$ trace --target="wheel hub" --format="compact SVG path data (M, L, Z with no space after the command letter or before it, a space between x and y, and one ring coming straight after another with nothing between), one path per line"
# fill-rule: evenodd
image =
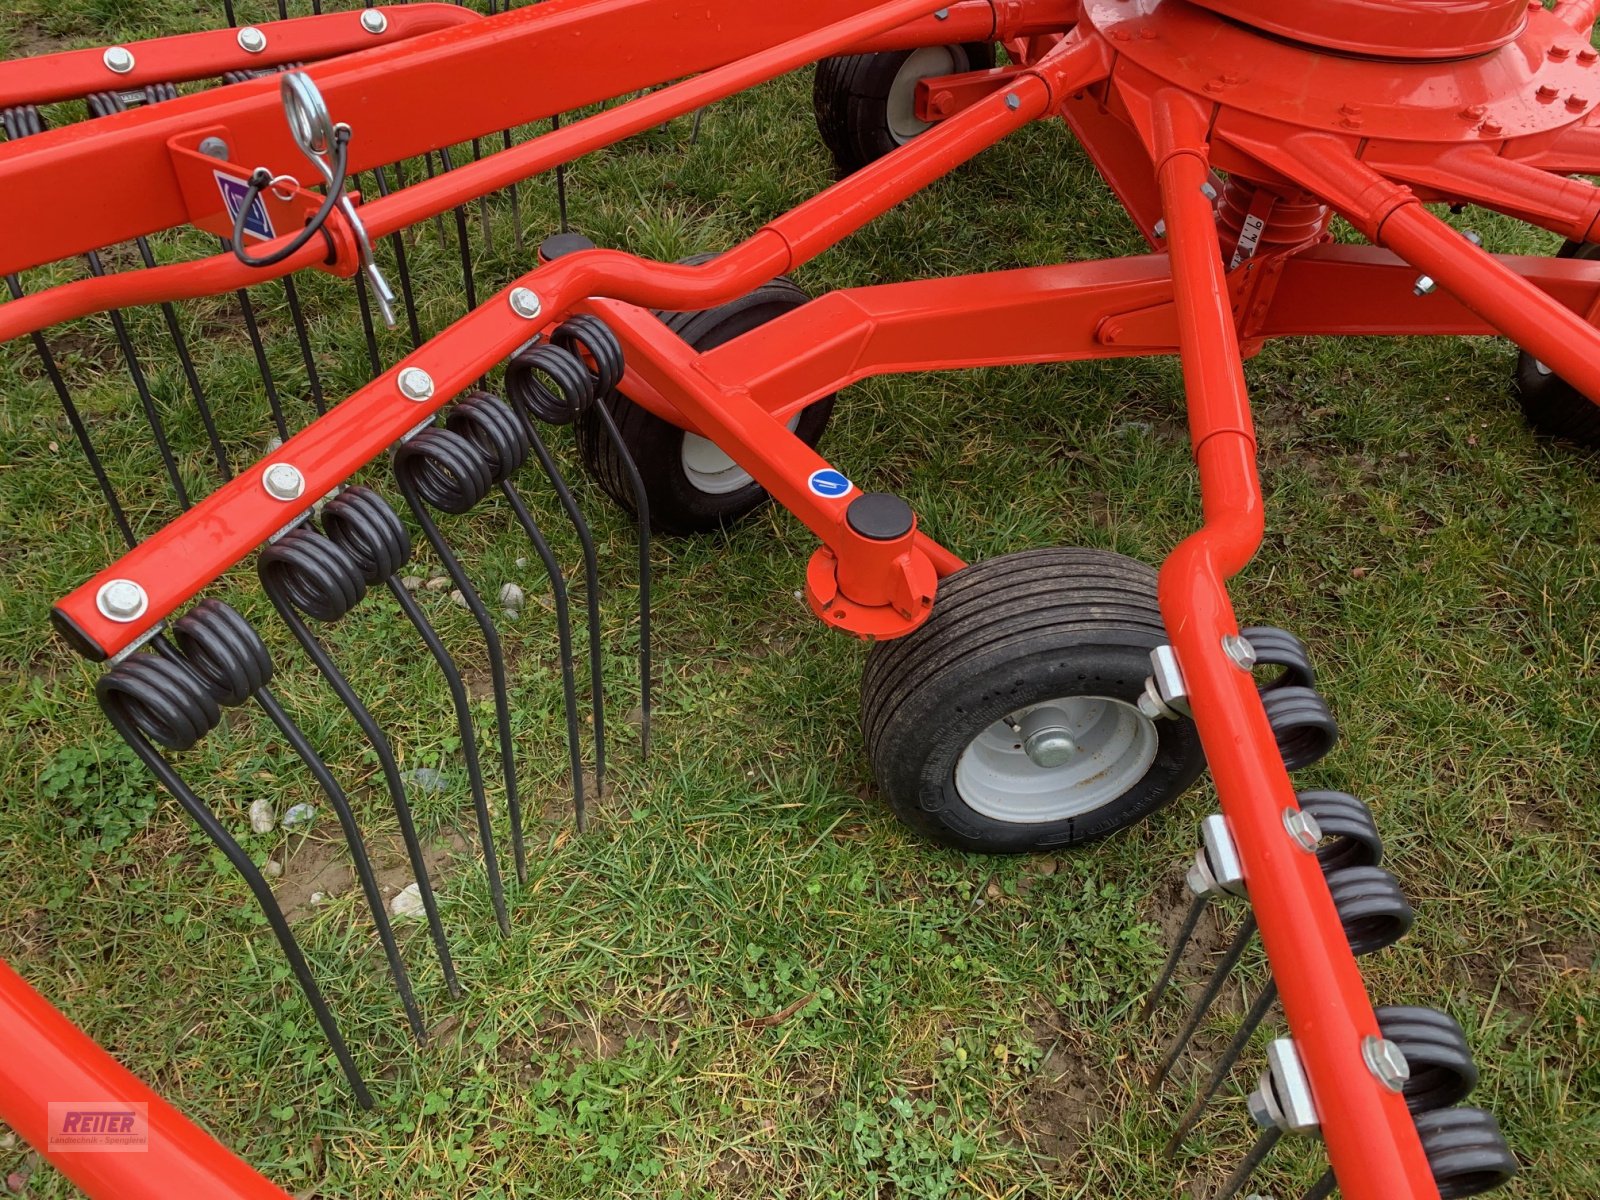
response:
M1159 737L1153 722L1130 703L1104 696L1074 696L1050 700L999 719L979 734L962 753L955 767L955 787L968 807L995 819L1024 824L1053 822L1085 814L1114 801L1132 789L1146 773L1158 753Z

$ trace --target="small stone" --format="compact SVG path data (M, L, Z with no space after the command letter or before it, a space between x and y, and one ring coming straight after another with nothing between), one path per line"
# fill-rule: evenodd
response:
M1364 567L1355 567L1350 571L1351 576L1356 579L1362 579L1366 577L1368 573L1368 569Z
M1040 876L1045 877L1054 875L1058 869L1059 865L1058 860L1051 858L1040 860L1034 867L1034 873Z
M986 889L985 894L986 898L991 901L1000 899L1004 894L1003 888L996 882L991 882Z
M412 575L406 575L401 580L401 585L408 591L415 591L424 586L424 581L420 576Z
M424 792L435 793L443 792L448 787L449 778L445 772L432 767L421 767L404 772L401 778L406 784Z
M518 584L507 582L500 588L499 599L502 606L509 610L520 610L525 600L524 590Z
M417 918L424 914L424 908L418 883L412 882L398 892L390 902L390 914L397 918Z
M459 607L464 608L468 608L469 606L465 596L461 590L457 589L450 592L450 600Z
M450 581L448 577L440 576L429 579L424 586L428 590L437 592L444 590L450 586Z
M0 1149L6 1150L13 1149L18 1143L18 1139L16 1134L11 1132L0 1134Z
M298 829L307 828L314 822L316 815L316 807L310 804L304 803L292 806L284 815L281 822L281 828L287 831L293 831Z
M309 897L309 903L314 906L318 906L326 902L327 898L326 893L319 891L313 891Z
M53 453L59 452L59 444L53 440L48 443L49 450Z
M265 453L270 454L281 448L283 444L283 439L277 436L274 436L269 438L265 444Z
M263 873L270 878L275 878L280 877L283 873L283 864L275 859L269 859L263 868Z
M277 822L276 811L270 800L260 798L251 803L249 810L249 818L252 831L257 834L266 834L272 832Z
M20 1194L26 1186L27 1181L25 1176L19 1172L11 1172L6 1179L6 1185L9 1191L14 1194Z
M527 567L529 561L527 557L519 557L515 560L515 564L519 569L523 569Z

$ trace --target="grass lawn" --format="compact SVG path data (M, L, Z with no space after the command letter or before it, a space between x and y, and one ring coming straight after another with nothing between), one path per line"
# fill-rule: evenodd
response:
M403 769L439 768L447 785L413 798L443 861L436 883L466 996L449 999L420 921L400 929L433 1044L413 1046L327 804L258 712L240 709L178 763L260 862L277 861L297 932L379 1102L359 1111L246 888L112 734L92 699L96 673L51 635L49 604L120 552L120 539L29 346L0 346L0 679L0 954L133 1069L278 1182L306 1196L1059 1197L1134 1200L1209 1194L1254 1138L1240 1097L1258 1071L1265 1034L1175 1163L1159 1149L1204 1071L1191 1058L1159 1097L1141 1084L1181 1015L1176 997L1148 1024L1136 1012L1183 906L1182 866L1214 801L1204 783L1140 828L1060 858L995 860L937 849L899 827L875 795L856 726L863 647L825 631L796 596L812 537L776 508L714 538L656 541L656 745L641 761L627 718L636 701L631 524L581 473L567 433L552 434L600 544L612 780L585 836L573 833L548 585L501 499L443 524L487 592L517 581L530 599L506 633L531 854L527 884L509 889L513 934L498 934L476 849L459 743L444 682L390 599L377 594L323 634L390 735ZM1269 508L1267 545L1233 590L1242 621L1291 628L1309 643L1345 740L1302 784L1347 789L1370 801L1419 920L1407 939L1363 963L1375 1003L1434 1005L1461 1020L1484 1076L1475 1101L1495 1111L1524 1171L1505 1196L1570 1200L1600 1195L1600 793L1600 457L1531 436L1507 392L1516 350L1496 340L1283 341L1249 364ZM822 450L854 480L907 497L935 536L970 560L1046 544L1107 547L1155 563L1200 520L1176 363L1154 360L875 379L844 392ZM727 246L831 181L803 74L712 106L696 143L684 119L570 170L573 226L603 244L666 260ZM1028 127L797 273L807 290L1141 252L1141 241L1062 125ZM274 651L277 693L341 774L391 884L407 879L376 759L275 617L248 564L210 590L252 619ZM50 335L137 531L147 537L178 512L103 316ZM209 7L144 0L7 0L0 8L0 57L206 26ZM233 298L183 304L178 312L235 464L259 458L273 429ZM215 463L154 309L128 315L192 493L215 487ZM322 386L333 402L369 378L350 284L321 276L300 281ZM426 332L463 311L453 224L407 235ZM526 268L505 197L467 213L482 296ZM309 421L308 384L275 283L254 290L290 422ZM485 675L469 614L426 588L419 597L475 684ZM1452 218L1500 252L1554 253L1556 239L1482 212ZM1297 1197L1324 1166L1309 1142L1280 1149L1255 1188ZM74 1192L3 1130L0 1172L40 1199ZM251 835L246 810L257 799L322 806L310 833ZM1220 1047L1265 973L1254 954L1201 1034L1202 1051ZM552 496L525 471L525 492L571 578L582 558ZM529 246L556 227L554 185L541 178L519 194ZM474 687L479 736L494 784L493 705ZM161 256L209 252L192 237L159 241ZM1179 977L1192 992L1205 968L1197 950ZM400 501L383 465L363 479ZM409 572L443 574L422 549Z

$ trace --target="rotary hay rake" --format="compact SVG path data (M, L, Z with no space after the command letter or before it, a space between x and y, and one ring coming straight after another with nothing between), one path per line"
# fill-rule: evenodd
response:
M1569 174L1600 169L1593 3L1192 0L815 0L805 5L558 0L486 16L438 3L289 17L224 30L0 63L0 275L0 339L29 338L129 549L54 607L57 629L84 656L108 662L97 692L113 726L246 879L361 1104L372 1097L264 876L171 758L207 735L230 705L257 705L313 775L340 824L410 1027L425 1030L350 796L272 691L267 646L237 610L200 594L250 555L272 606L375 753L447 987L458 989L405 779L389 738L317 632L382 587L448 681L496 920L507 929L506 876L525 878L526 854L502 632L449 535L450 520L497 492L550 576L574 813L606 782L595 542L540 428L573 423L580 457L638 525L640 731L649 746L649 534L714 530L773 497L818 536L804 595L823 623L875 642L863 687L863 730L880 789L902 819L949 845L1004 853L1063 846L1111 833L1168 803L1209 766L1220 799L1187 878L1195 900L1146 1008L1153 1014L1209 901L1243 897L1249 910L1156 1074L1166 1076L1244 951L1259 936L1272 973L1168 1147L1175 1151L1275 1003L1287 1024L1249 1101L1262 1136L1218 1196L1235 1196L1282 1133L1319 1135L1331 1167L1307 1195L1422 1200L1487 1191L1515 1170L1492 1115L1462 1104L1478 1077L1459 1025L1434 1009L1372 1007L1355 960L1400 938L1413 919L1365 805L1345 793L1295 790L1288 772L1319 760L1337 739L1304 645L1283 630L1238 626L1225 585L1259 548L1265 521L1241 362L1272 338L1295 334L1504 334L1521 346L1520 401L1537 427L1584 443L1600 441L1594 242L1600 192ZM815 450L839 389L874 374L1174 354L1182 363L1205 522L1155 571L1103 551L1033 550L966 566L895 495L861 490ZM725 97L818 60L815 107L840 181L722 253L668 265L606 250L567 230L564 166L579 156L685 116ZM1030 121L1065 119L1152 247L1149 255L804 295L783 275ZM60 1154L58 1164L93 1195L282 1195L138 1083L4 969L0 1116L38 1145L48 1140L45 1094L149 1103L149 1156ZM510 867L506 868L461 669L400 577L412 550L407 525L358 472L391 451L394 487L474 619L491 672ZM171 495L128 503L60 364L54 326L103 313ZM201 384L178 304L231 295L279 442L248 466L226 448L227 403ZM319 365L306 271L353 279L371 376L342 401ZM510 215L515 255L525 255L519 187L555 187L561 229L538 245L538 264L486 288L473 243L493 250L491 210ZM1423 205L1482 205L1565 236L1557 259L1492 256ZM438 331L408 267L431 223L459 256L468 313ZM516 478L532 458L583 547L583 618ZM175 394L215 473L202 485L174 424ZM135 513L182 509L142 541ZM1334 242L1335 214L1370 244ZM104 179L139 180L107 205ZM503 365L505 401L487 386Z

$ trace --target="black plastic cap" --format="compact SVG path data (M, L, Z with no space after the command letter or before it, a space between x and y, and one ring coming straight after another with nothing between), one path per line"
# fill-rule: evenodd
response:
M51 620L57 631L79 654L93 662L101 662L108 658L107 653L97 644L60 608L51 608Z
M908 503L895 494L866 492L860 495L848 505L846 516L850 528L859 535L873 540L892 541L906 536L914 528L914 514Z
M544 239L539 245L538 256L541 262L548 262L573 253L597 248L595 243L583 235L571 232L554 234Z

